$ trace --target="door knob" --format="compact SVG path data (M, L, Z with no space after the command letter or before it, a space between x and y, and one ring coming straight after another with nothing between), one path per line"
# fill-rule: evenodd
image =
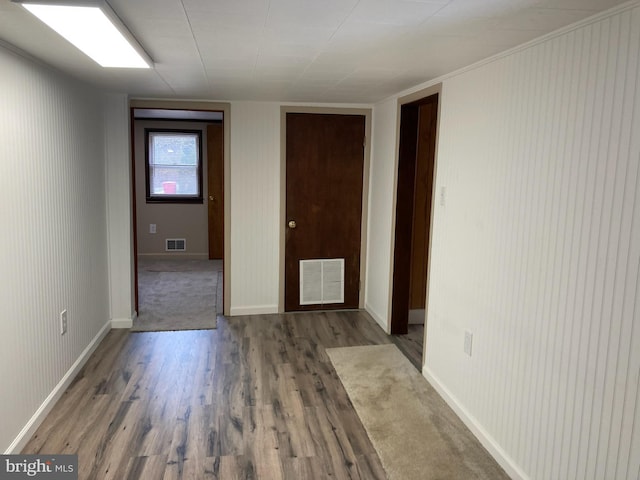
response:
M291 220L288 223L288 227L292 229L295 229L297 225L296 222L297 221Z
M209 198L210 201L214 201L214 197L210 195Z

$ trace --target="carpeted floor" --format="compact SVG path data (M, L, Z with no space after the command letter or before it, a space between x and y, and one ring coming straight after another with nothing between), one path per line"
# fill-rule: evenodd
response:
M155 331L178 330L211 329L216 328L216 316L222 313L222 260L151 260L141 259L138 264L139 315L134 321L132 331Z
M444 479L453 480L484 479L488 480L509 479L507 475L436 392L394 344L326 349L328 354L380 458L390 480L427 480Z

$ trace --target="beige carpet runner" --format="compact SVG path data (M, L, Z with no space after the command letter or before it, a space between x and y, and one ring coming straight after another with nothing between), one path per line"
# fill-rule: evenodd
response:
M507 475L475 438L461 421L403 354L392 344L386 345L334 348L326 350L381 460L390 480L428 480L443 479L454 480L485 479L489 480L508 479Z
M139 313L133 324L132 331L153 331L215 329L217 314L222 314L222 261L198 260L140 260L138 268L139 302Z

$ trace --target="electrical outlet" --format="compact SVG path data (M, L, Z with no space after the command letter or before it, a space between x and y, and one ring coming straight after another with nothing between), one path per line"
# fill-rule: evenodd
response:
M446 187L444 186L442 186L440 190L440 205L444 207L446 202Z
M65 308L60 314L60 334L63 335L67 332L68 324L68 320L67 311Z
M149 227L149 233L154 234L156 233L156 224L150 224Z
M472 347L473 335L470 331L465 331L464 344L464 351L467 355L471 356L472 354Z

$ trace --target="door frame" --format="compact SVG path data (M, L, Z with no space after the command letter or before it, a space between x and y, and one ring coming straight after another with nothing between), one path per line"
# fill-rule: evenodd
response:
M224 173L225 169L224 164L224 134L225 128L224 117L220 126L222 131L220 136L219 129L216 137L212 142L211 134L218 125L213 123L206 123L206 129L202 131L206 133L207 155L207 193L206 197L207 209L207 224L208 256L209 260L225 258L224 249L225 244L224 231ZM215 220L218 216L216 214L219 208L214 208L213 202L217 202L222 201L222 225L218 224L219 220ZM216 145L218 145L222 140L222 158L218 155L214 155L213 151L217 151ZM218 187L222 190L222 194L216 199L214 195L218 192ZM219 228L222 228L222 238L218 239L219 233ZM221 177L222 182L221 186L215 178ZM222 169L222 175L217 175L219 169ZM214 230L213 225L217 225L218 229ZM219 243L213 240L219 239Z
M349 115L360 115L365 117L365 140L363 172L363 190L361 224L360 271L359 309L364 308L366 271L367 245L368 201L371 141L372 108L312 107L285 105L280 108L280 225L279 232L280 236L279 289L278 312L285 313L285 261L286 217L286 113L326 114Z
M429 236L427 248L427 258L431 258L433 233L433 222L436 203L436 184L438 161L438 141L439 137L442 99L442 84L438 83L405 96L398 99L397 104L396 146L395 151L394 187L393 198L391 239L389 291L388 314L389 324L389 334L398 333L406 330L408 326L408 318L406 324L393 317L394 283L394 267L397 220L396 215L398 192L398 177L401 124L401 111L403 106L409 104L417 102L438 93L438 101L433 176L432 198L429 222ZM425 311L425 322L423 348L423 362L425 357L424 352L426 345L427 323L429 306L430 274L431 268L427 269Z
M135 129L133 108L140 108L223 112L223 134L224 190L224 248L223 271L223 293L224 315L229 315L231 295L230 288L231 283L230 222L230 133L231 119L230 115L231 107L230 103L219 102L166 100L129 99L131 164L132 172L131 182L132 196L132 230L134 273L134 303L137 316L138 304L138 281L137 236L135 155Z

